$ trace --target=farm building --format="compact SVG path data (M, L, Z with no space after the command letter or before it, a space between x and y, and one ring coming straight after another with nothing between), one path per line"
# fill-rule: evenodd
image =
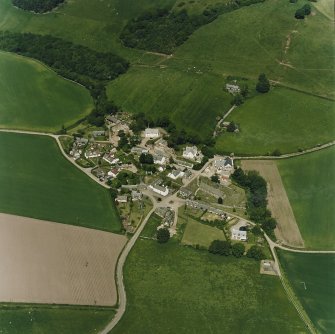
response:
M233 159L227 156L225 157L220 157L215 159L213 165L214 163L214 167L218 173L223 171L227 172L231 172L234 170L234 166Z
M179 193L179 195L183 198L188 198L192 195L192 191L188 189L184 188L180 188Z
M184 148L183 153L183 157L187 159L200 161L201 160L203 156L201 152L200 152L196 146L193 146L191 147L188 146Z
M156 154L153 156L154 164L163 165L166 163L166 158L162 155Z
M159 129L155 128L156 129L152 128L146 128L144 134L146 139L147 138L151 138L149 139L158 138L160 135L160 133Z
M117 196L115 200L116 202L121 203L127 203L128 199L126 195L120 195L122 196Z
M154 192L162 196L167 196L169 192L169 191L168 187L165 187L158 184L153 184L148 187Z
M131 149L131 153L138 155L141 155L143 152L143 154L147 154L149 152L148 149L140 147L134 147L132 148Z
M232 94L236 94L240 93L240 87L238 85L230 84L226 84L226 88L228 92Z
M176 169L178 170L174 170L167 175L170 178L174 180L175 180L184 176L185 173L183 171Z

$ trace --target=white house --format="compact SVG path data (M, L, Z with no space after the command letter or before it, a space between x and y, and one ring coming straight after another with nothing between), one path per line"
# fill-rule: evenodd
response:
M107 172L108 177L114 178L118 175L119 171L119 170L115 168Z
M149 188L154 192L162 196L167 196L169 192L169 191L168 187L164 187L156 184L157 185L153 184L155 185L150 185Z
M104 160L110 164L117 164L115 163L119 162L119 158L115 158L114 154L113 152L109 152L109 153L104 155L103 160Z
M184 176L185 173L183 171L176 169L178 170L174 170L167 175L170 178L174 180L175 180Z
M145 129L145 138L151 138L149 139L158 138L160 135L159 129L155 128L149 128Z
M96 150L92 148L93 149L89 149L84 153L86 154L84 154L86 158L93 158L100 157L101 153L99 150Z
M240 93L240 87L238 85L230 84L226 84L226 88L229 93L233 94Z
M166 163L166 158L162 155L155 155L153 156L154 164L163 165Z
M117 196L115 200L116 202L121 203L127 203L128 199L126 195L121 195L123 196Z
M232 228L231 231L231 238L232 240L247 241L247 231L242 231L238 229Z
M227 156L225 157L216 158L214 161L214 166L218 172L224 171L229 172L233 171L234 168L233 159Z

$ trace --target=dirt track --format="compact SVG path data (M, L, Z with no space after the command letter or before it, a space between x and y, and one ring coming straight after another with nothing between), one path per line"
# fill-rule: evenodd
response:
M278 224L275 233L278 240L283 240L285 244L295 247L304 247L304 242L301 235L292 209L283 184L275 161L263 160L242 160L242 168L246 170L255 170L259 172L262 177L264 177L268 184L268 206L272 213L273 217L277 219Z
M119 235L96 230L4 214L0 214L0 302L52 303L61 304L90 305L113 306L117 301L117 295L114 277L117 258L126 242L126 237Z

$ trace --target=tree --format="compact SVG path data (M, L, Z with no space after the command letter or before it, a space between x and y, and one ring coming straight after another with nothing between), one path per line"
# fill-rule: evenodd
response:
M208 249L210 253L228 256L231 254L231 246L230 242L226 241L218 240L214 240L209 247L209 249Z
M295 14L295 18L298 19L304 19L305 15L305 12L303 8L299 8L301 9L296 10Z
M255 235L261 235L262 233L261 228L257 225L255 225L251 230L251 232Z
M237 128L236 124L232 121L232 123L231 121L227 127L227 132L234 132Z
M159 230L158 228L157 235L157 241L160 243L164 243L168 242L168 241L170 238L170 233L168 229L166 228L160 228Z
M311 5L307 3L308 4L306 4L301 8L304 10L304 14L306 15L310 15L311 11Z
M244 244L240 243L236 243L232 245L232 253L235 257L239 257L243 256L244 252L245 252L245 248Z
M220 182L219 178L217 174L215 174L211 176L211 181L215 183L219 183Z
M222 197L219 197L218 200L218 204L223 204L223 200Z
M248 85L246 84L242 84L241 87L241 95L244 97L242 98L246 98L249 92Z
M231 105L235 105L238 106L243 104L244 102L243 96L240 94L238 94L234 96L231 102Z
M152 165L154 162L153 156L151 154L147 153L148 154L143 153L141 154L139 159L140 163L145 164L147 164Z
M263 73L259 75L258 82L256 86L256 90L261 93L267 93L270 89L270 83L268 79L267 79L265 74Z
M263 229L267 234L272 234L273 230L275 229L277 225L277 221L273 218L268 217L261 225Z
M281 151L279 149L275 149L272 153L273 156L280 156L281 155Z
M261 260L265 258L265 256L262 250L259 246L254 245L248 250L247 255L247 257L256 259L257 260Z

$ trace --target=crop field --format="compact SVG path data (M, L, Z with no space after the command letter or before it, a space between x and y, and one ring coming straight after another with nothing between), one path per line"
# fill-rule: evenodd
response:
M175 55L169 62L184 60L187 67L187 62L210 65L215 72L225 75L229 74L244 77L256 79L260 73L266 73L270 79L290 87L324 96L335 97L333 89L334 79L334 56L333 21L321 12L313 8L313 14L306 20L295 20L294 15L295 11L301 7L301 3L292 4L282 0L269 0L262 3L242 8L236 11L222 15L218 19L196 31L185 44L179 47ZM332 6L333 0L323 0L328 4L327 8ZM316 57L314 53L315 49L322 50Z
M335 177L335 148L331 147L317 152L294 158L277 161L278 168L296 219L306 247L311 248L328 250L334 250L335 240L335 224L334 226L335 209L333 202L335 195L335 185L333 181Z
M335 288L334 284L335 276L335 254L303 254L287 252L280 250L279 255L280 262L289 281L296 295L319 333L323 334L334 333L335 329L335 319L334 321L335 306L334 302L335 298Z
M198 245L207 248L209 247L212 241L217 240L225 240L225 236L222 230L215 227L212 227L192 220L188 222L183 236L182 243L186 245L194 245L192 246Z
M0 212L69 224L82 226L115 232L120 230L121 224L113 202L107 189L103 188L85 175L62 156L56 143L52 138L41 136L27 135L0 132L0 185Z
M306 333L304 326L294 308L289 302L278 278L259 274L259 262L247 258L237 259L232 257L216 256L205 251L198 251L192 248L182 246L174 240L170 240L167 244L159 244L155 241L139 239L128 258L125 267L125 284L127 291L127 308L125 314L112 333L116 334L121 333L144 333L148 334L161 333L183 333L187 334L222 333L224 328L224 333L268 333L270 327L272 333Z
M278 149L283 153L296 152L300 149L305 149L334 140L335 136L334 123L335 125L335 102L286 89L280 88L276 88L269 93L263 95L259 95L247 101L241 106L235 109L229 116L227 120L232 121L238 124L240 133L224 133L218 137L216 147L218 151L238 154L255 155L264 155Z
M81 86L65 80L58 76L52 71L36 61L26 58L7 53L0 52L0 127L13 128L40 131L56 131L61 129L62 125L68 125L88 114L93 106L91 98L87 90Z
M248 170L255 170L265 179L268 184L268 207L272 213L272 216L276 219L278 224L275 230L276 237L280 240L282 240L288 245L295 247L304 247L304 242L302 238L292 209L287 195L280 175L275 161L263 160L243 160L241 164L243 169Z
M0 278L0 302L9 302L78 305L103 306L114 306L117 301L116 285L114 280L116 263L119 255L127 240L125 236L112 233L29 218L4 214L0 214L0 252L1 256L0 267L2 274Z
M134 113L142 112L154 119L167 114L179 129L184 129L194 134L204 137L212 135L216 122L216 116L225 114L229 110L231 98L223 89L224 85L224 80L220 76L202 73L201 70L192 68L177 69L173 68L149 68L135 67L130 70L124 75L110 83L108 87L108 96L117 104L122 106L123 110Z
M109 308L87 307L49 306L18 304L0 304L0 327L3 333L10 334L35 334L39 333L58 334L90 334L95 333L105 325L114 315L114 311Z

